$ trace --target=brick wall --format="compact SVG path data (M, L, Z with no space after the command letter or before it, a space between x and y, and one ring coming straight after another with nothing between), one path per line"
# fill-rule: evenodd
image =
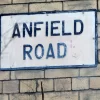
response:
M0 100L42 100L41 85L41 81L43 84L44 96L44 100L100 100L100 54L99 48L100 50L100 45L98 41L98 65L97 68L91 68L71 69L58 69L38 70L33 70L13 71L0 71ZM48 11L61 10L59 11L66 10L73 10L92 9L97 9L98 11L98 24L97 22L98 28L98 40L99 42L100 40L100 0L0 0L0 13L22 13L26 12L26 13L38 11Z

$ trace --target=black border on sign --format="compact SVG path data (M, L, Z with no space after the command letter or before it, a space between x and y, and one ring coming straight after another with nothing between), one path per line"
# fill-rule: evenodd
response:
M51 69L57 69L72 68L88 68L97 67L98 61L98 41L97 26L97 10L95 9L89 9L87 10L75 10L61 11L48 11L36 12L32 13L34 12L30 13L16 13L2 14L0 16L0 67L1 67L1 26L2 28L1 23L1 18L2 16L17 15L32 15L36 14L34 15L43 14L48 14L63 13L70 13L85 12L89 12L94 11L95 13L95 39L94 37L95 41L95 64L91 65L72 65L68 66L70 65L66 66L68 65L58 66L44 66L34 67L36 66L28 67L24 67L12 68L0 68L1 71L2 70L7 71L5 70L9 71L8 70L12 71L17 70L36 70Z

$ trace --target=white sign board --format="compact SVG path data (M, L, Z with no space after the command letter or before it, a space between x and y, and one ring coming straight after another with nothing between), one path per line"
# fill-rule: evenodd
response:
M32 14L6 15L1 15L1 69L6 68L53 68L74 67L85 67L94 66L96 63L96 39L95 41L96 35L96 22L95 11L90 10L92 11L82 11L68 12L66 11L62 12L58 12L50 13L52 12L42 13Z

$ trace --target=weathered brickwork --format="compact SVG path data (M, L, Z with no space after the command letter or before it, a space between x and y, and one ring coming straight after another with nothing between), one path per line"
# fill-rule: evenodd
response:
M0 100L8 100L8 95L2 94L0 94Z
M98 12L98 22L100 25L100 12Z
M37 91L41 92L41 81L42 83L42 84L44 88L43 87L44 91L53 91L53 79L46 79L44 80L38 80L37 85Z
M1 4L11 4L11 0L1 0L0 3Z
M3 93L18 93L19 91L19 81L15 80L17 81L3 81Z
M72 78L72 90L82 90L89 89L89 79L87 78Z
M100 91L83 91L81 92L80 93L80 100L100 100Z
M11 79L29 79L40 78L44 78L44 71L42 71L36 70L38 71L34 70L26 70L28 71L24 70L26 71L22 70L24 71L12 71L11 74Z
M90 88L93 89L100 89L100 77L91 77L90 80Z
M95 68L86 68L88 69L84 68L80 69L80 76L100 76L100 64L97 64L99 65Z
M36 81L32 80L24 80L20 81L20 91L21 93L26 92L36 92Z
M69 78L65 78L67 79L55 79L54 81L55 91L62 91L71 90L71 79Z
M77 2L75 1L71 2L73 1L69 1L63 2L63 9L66 10L78 10L91 9L95 9L97 7L96 0L78 0Z
M45 73L45 77L48 78L53 78L66 77L77 77L79 74L79 69L53 69L49 70L46 70Z
M51 2L49 3L42 3L34 4L30 4L30 12L41 11L47 11L58 10L62 10L62 3L58 2L53 3Z
M98 37L100 37L100 25L98 23Z
M0 71L0 80L9 80L10 78L10 71Z
M0 93L2 93L2 87L3 89L2 83L1 81L0 84Z
M44 96L44 100L78 100L78 92L54 92L50 93L45 93ZM40 94L36 96L36 100L42 100L41 96L42 97Z
M0 100L43 100L42 97L44 93L44 100L100 100L100 0L0 0L0 14L17 13L28 13L42 11L54 11L73 10L81 10L96 9L97 11L97 23L96 23L98 27L97 26L98 40L98 66L93 68L80 68L74 69L76 68L62 69L53 69L33 70L28 70L8 71L0 71Z
M0 13L3 13L1 14L6 13L20 13L25 12L23 13L28 12L28 5L26 4L20 4L18 5L0 5Z
M13 0L13 3L28 3L41 2L45 2L45 0Z
M10 100L36 100L36 98L34 94L28 95L30 94L11 94L10 96ZM6 100L5 98L4 100Z

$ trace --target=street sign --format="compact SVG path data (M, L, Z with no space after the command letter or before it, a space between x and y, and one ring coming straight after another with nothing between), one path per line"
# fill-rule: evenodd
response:
M5 15L1 15L1 69L32 69L51 68L55 68L82 67L91 67L96 66L97 61L96 56L97 58L97 54L96 27L96 11L94 10L89 10L87 11L73 11L53 12L44 12L28 14Z

